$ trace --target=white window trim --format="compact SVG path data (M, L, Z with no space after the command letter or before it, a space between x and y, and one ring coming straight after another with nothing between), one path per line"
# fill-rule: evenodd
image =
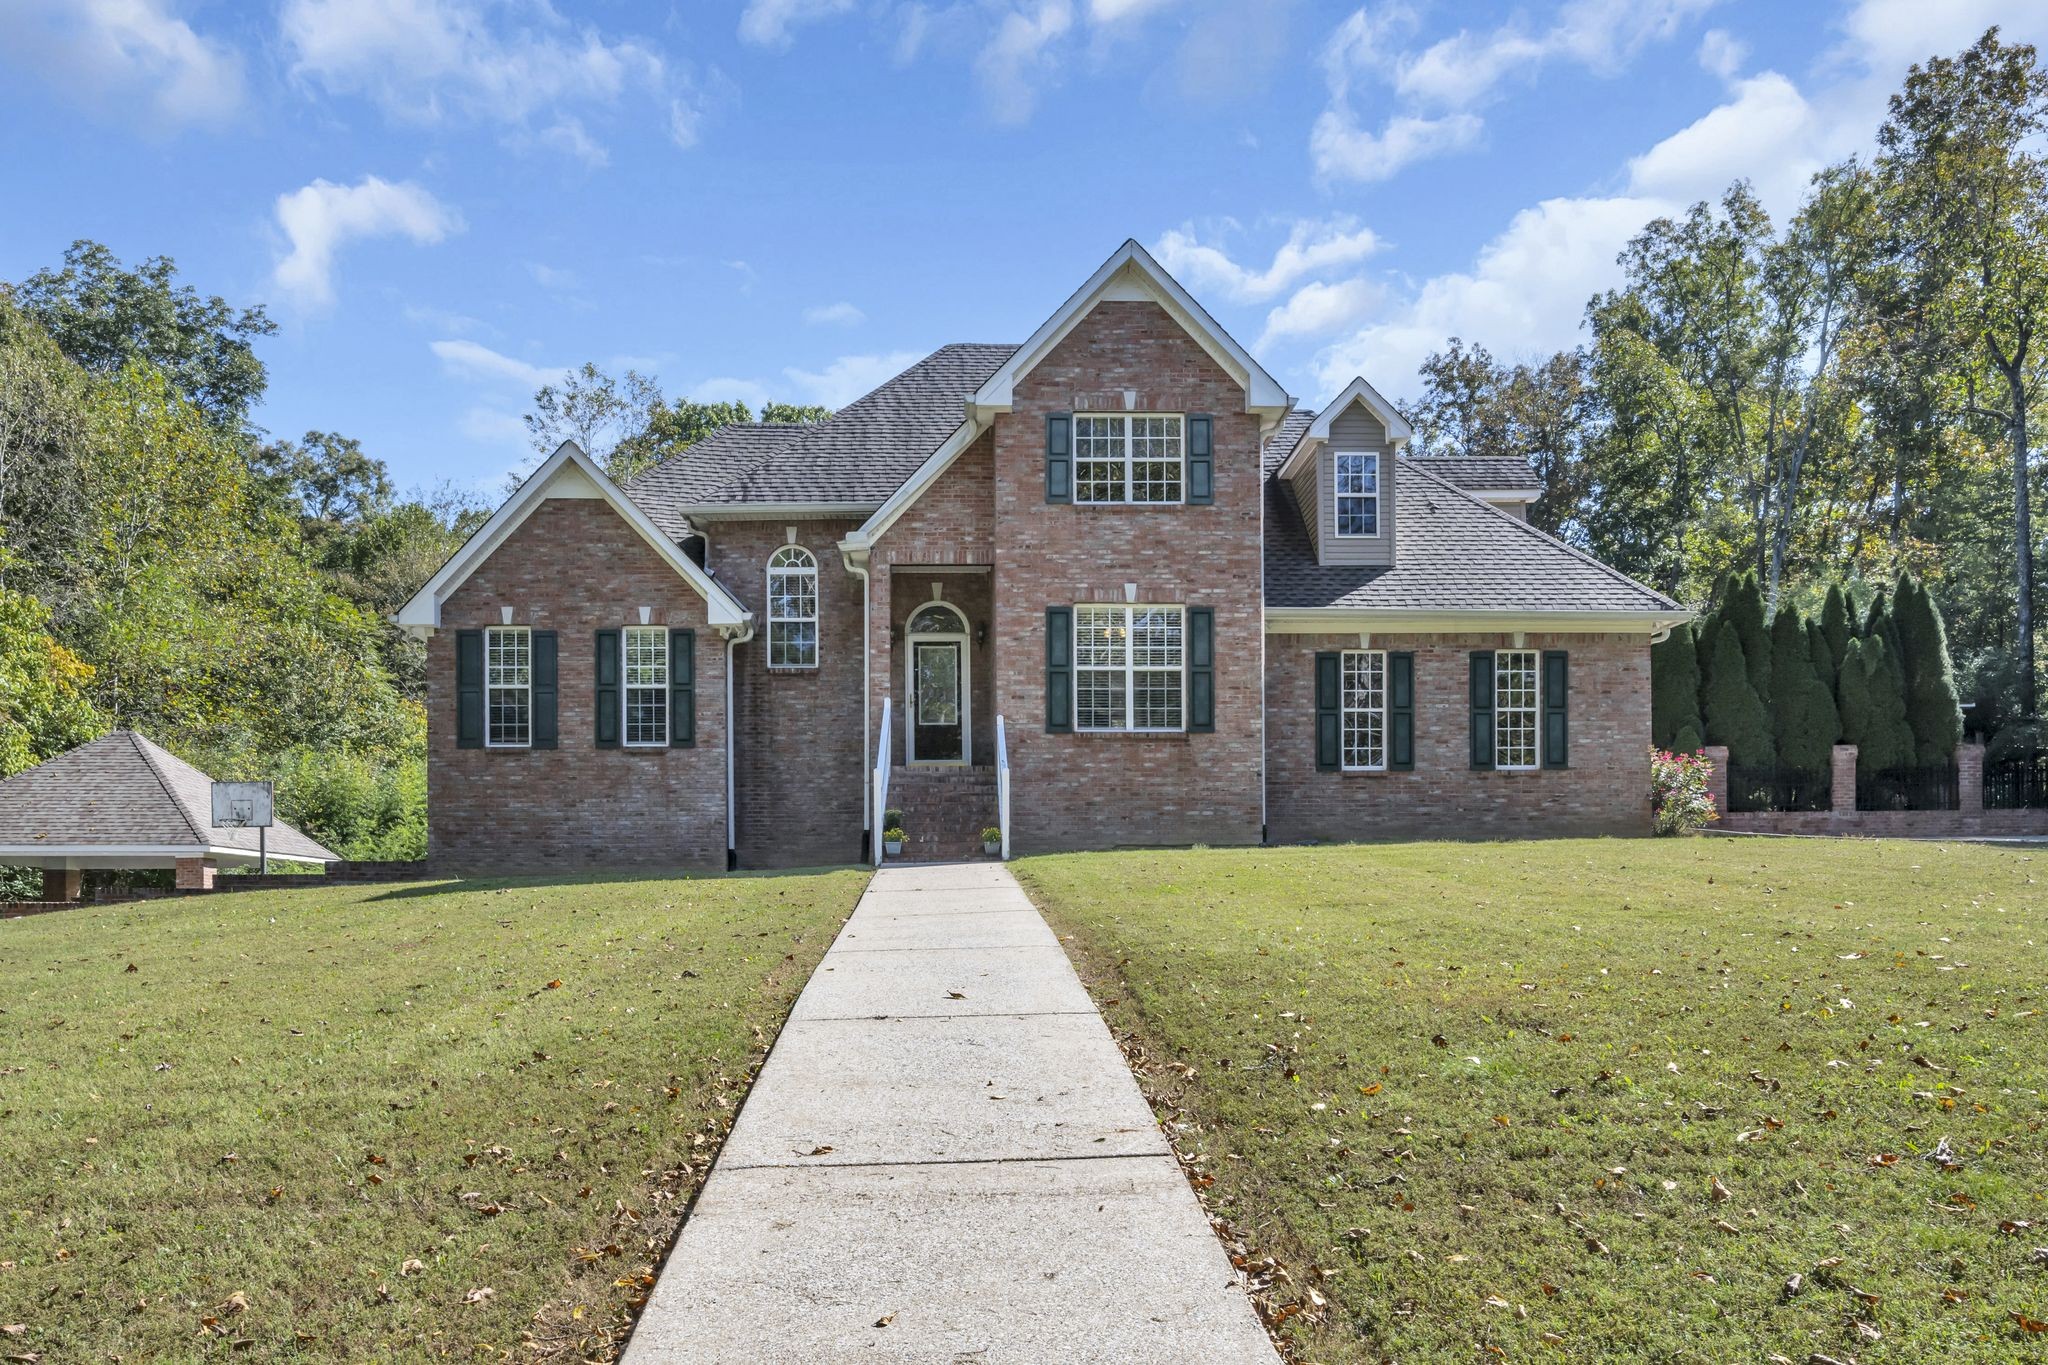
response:
M670 747L671 704L670 700L673 672L672 643L668 626L633 625L622 628L620 635L620 699L619 732L621 745L628 748L661 749ZM662 662L662 682L658 684L633 684L629 678L630 640L636 632L652 634L659 640ZM633 693L660 692L662 737L657 741L632 740L630 725Z
M484 746L489 749L530 749L532 745L533 715L532 700L532 629L525 626L495 626L484 628ZM518 685L501 685L493 682L491 672L491 648L493 637L521 635L526 638L526 682ZM526 699L527 737L521 741L501 741L494 738L492 695L497 692L524 692Z
M1388 652L1384 650L1353 649L1341 651L1339 665L1339 732L1340 770L1350 772L1385 772L1389 770L1390 728L1390 683ZM1380 703L1377 709L1380 720L1380 761L1376 764L1353 764L1346 761L1350 746L1343 741L1349 716L1371 714L1371 708L1353 707L1348 704L1345 685L1349 662L1352 658L1375 656L1380 660Z
M1493 687L1494 769L1503 772L1532 772L1540 769L1542 757L1543 724L1542 688L1543 684L1542 654L1540 650L1508 648L1494 651ZM1531 707L1513 709L1530 711L1531 717L1531 761L1526 764L1510 764L1502 761L1501 734L1501 716L1506 709L1501 704L1501 660L1507 655L1528 655L1532 661Z
M1187 497L1188 435L1187 414L1171 412L1094 412L1072 413L1074 424L1070 435L1071 461L1072 505L1084 507L1168 507L1185 506ZM1179 497L1168 500L1135 500L1132 496L1136 460L1133 449L1132 423L1147 418L1172 418L1180 423L1178 441ZM1119 499L1084 499L1081 495L1079 424L1081 420L1117 420L1123 422L1123 496Z
M1383 532L1383 499L1381 491L1384 462L1382 452L1365 450L1332 451L1332 529L1335 536L1348 540L1379 539ZM1369 494L1347 494L1339 491L1340 469L1341 461L1348 457L1371 459L1375 492ZM1374 530L1368 533L1346 532L1342 530L1343 520L1341 513L1343 499L1348 498L1371 501L1374 513Z
M785 544L771 553L766 571L767 600L765 604L766 633L765 652L770 670L781 672L817 671L822 655L822 578L816 556L805 547L797 544ZM807 572L811 579L812 614L807 617L777 615L775 611L776 579L780 576L791 576ZM788 623L809 624L812 628L811 659L806 663L775 663L775 634L777 626ZM787 551L794 551L804 556L805 567L786 566L777 567L776 561Z
M1119 603L1085 602L1074 604L1071 649L1074 677L1073 692L1074 732L1090 734L1187 734L1188 689L1187 606L1181 603ZM1162 672L1167 670L1155 668L1140 668L1134 664L1128 636L1136 613L1153 610L1178 611L1181 620L1180 707L1181 724L1173 727L1139 727L1129 723L1136 713L1135 676L1137 672ZM1081 664L1080 613L1084 610L1107 610L1123 612L1127 635L1123 664L1119 666L1095 666ZM1080 721L1080 675L1084 672L1123 673L1125 726L1084 726Z

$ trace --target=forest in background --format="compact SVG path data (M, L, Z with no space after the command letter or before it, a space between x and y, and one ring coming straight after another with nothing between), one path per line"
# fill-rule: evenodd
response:
M1940 605L1968 727L2011 749L2039 746L2031 513L2039 472L2028 437L2046 365L2035 331L2048 313L2048 82L2031 47L2004 44L1994 30L1964 53L1917 66L1892 102L1872 156L1826 169L1788 223L1773 223L1747 185L1644 228L1621 255L1622 284L1588 302L1585 344L1545 359L1509 363L1454 338L1424 363L1409 412L1422 453L1505 455L1529 461L1548 490L1531 511L1537 524L1703 612L1720 612L1724 583L1755 583L1767 621L1783 603L1819 621L1831 584L1864 602L1908 572ZM98 243L77 242L59 265L0 288L0 777L120 726L136 729L215 775L275 778L282 816L351 858L413 858L426 847L422 648L387 619L489 513L487 498L452 485L400 493L376 455L335 431L280 440L255 422L267 379L258 348L275 327L261 307L237 308L182 281L164 257L129 267ZM527 423L538 453L572 436L623 478L750 414L743 405L666 400L656 379L586 367L537 393ZM816 421L824 410L771 403L763 420Z

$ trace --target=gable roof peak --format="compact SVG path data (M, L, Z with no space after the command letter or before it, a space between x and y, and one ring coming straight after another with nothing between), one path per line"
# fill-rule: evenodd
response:
M1112 299L1142 299L1159 304L1246 392L1245 410L1263 417L1269 427L1282 419L1294 402L1277 380L1211 317L1177 280L1135 238L1129 238L985 381L966 403L969 420L979 419L983 413L1010 409L1016 382L1030 371L1101 302Z

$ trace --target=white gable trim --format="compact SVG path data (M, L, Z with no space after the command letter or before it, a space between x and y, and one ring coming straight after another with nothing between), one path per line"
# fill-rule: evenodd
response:
M879 539L988 427L987 420L970 420L962 423L868 519L865 523L838 543L843 554L858 555Z
M1391 445L1398 451L1413 437L1412 429L1396 408L1367 381L1361 376L1353 379L1334 401L1321 410L1281 465L1277 475L1282 479L1291 479L1312 450L1328 442L1333 421L1354 403L1362 403L1385 428Z
M395 623L408 630L427 631L439 628L442 605L548 497L602 498L706 601L709 626L743 625L752 619L749 612L659 530L645 512L624 495L599 466L574 441L565 441L395 615Z
M1278 422L1293 403L1280 384L1203 309L1136 240L1127 240L968 400L969 421L980 420L986 413L1010 410L1017 381L1024 377L1103 300L1143 300L1157 303L1246 390L1246 412L1260 415L1268 427Z

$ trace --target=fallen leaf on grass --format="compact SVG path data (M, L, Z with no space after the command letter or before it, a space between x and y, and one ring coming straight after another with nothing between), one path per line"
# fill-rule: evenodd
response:
M250 1308L246 1293L237 1290L215 1308L215 1312L230 1315L234 1315L246 1312Z
M1715 1202L1720 1203L1728 1202L1732 1197L1732 1193L1718 1177L1714 1177L1710 1182L1710 1193Z
M484 1303L495 1295L495 1289L487 1287L483 1287L470 1290L465 1296L464 1302L473 1305Z
M15 1336L24 1335L27 1331L26 1324L7 1324L0 1326L0 1333Z
M550 990L562 989L564 982L560 979L554 979L545 984L543 989Z
M399 1274L403 1277L407 1277L424 1273L425 1267L423 1261L417 1258L408 1258L402 1263Z
M2008 1317L2026 1333L2039 1333L2048 1332L2048 1322L2034 1319L2018 1311L2011 1311Z

